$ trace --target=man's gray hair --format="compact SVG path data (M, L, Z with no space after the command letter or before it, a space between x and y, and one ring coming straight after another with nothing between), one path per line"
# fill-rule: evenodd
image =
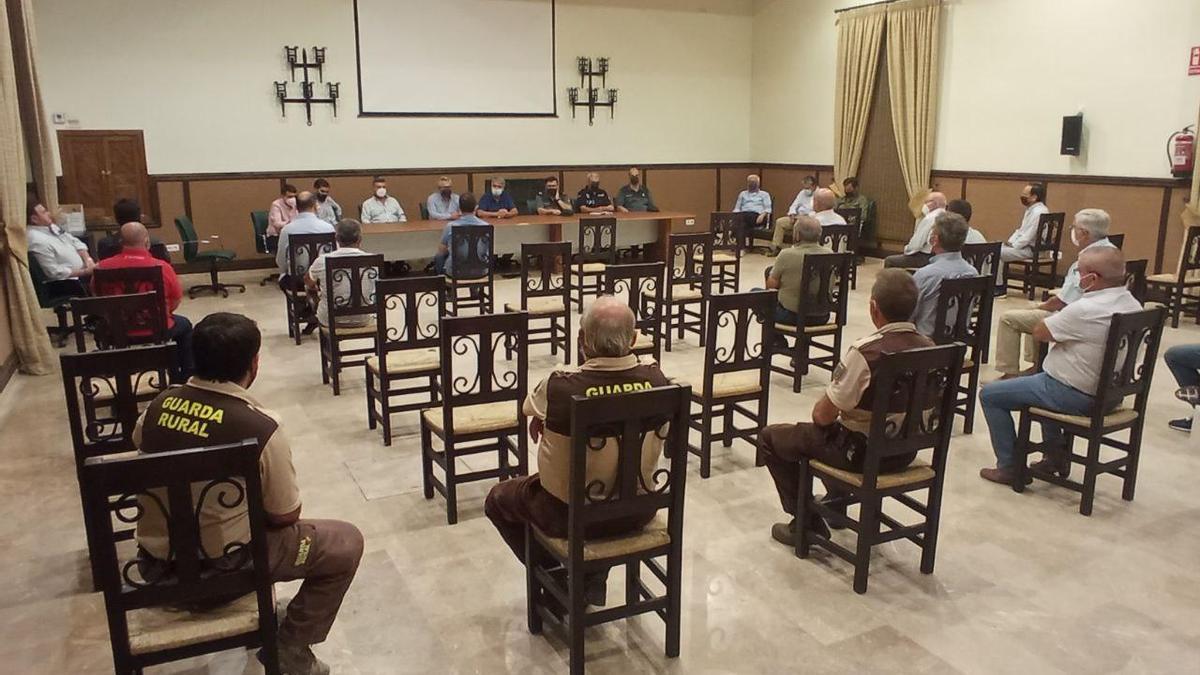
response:
M581 338L587 354L593 357L621 357L629 354L636 335L634 315L628 304L610 295L599 297L585 312L580 323Z
M822 227L820 222L814 217L807 215L798 216L793 231L793 240L797 243L803 242L816 243L820 241L822 234Z
M1108 213L1102 209L1094 208L1086 208L1079 211L1075 214L1075 224L1089 232L1090 238L1094 241L1107 237L1111 224L1111 219Z
M360 243L362 238L362 227L359 221L352 219L343 219L336 224L336 240L339 246L352 246Z
M490 179L492 186L501 186L506 184L506 179L502 176L495 176Z
M940 213L935 220L935 229L937 233L940 247L946 251L953 252L960 251L968 235L969 226L961 214L947 212Z

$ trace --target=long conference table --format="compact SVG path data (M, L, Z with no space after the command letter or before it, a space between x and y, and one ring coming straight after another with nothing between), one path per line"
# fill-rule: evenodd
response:
M381 253L389 260L412 260L432 257L437 250L441 234L447 221L435 220L417 220L404 222L363 224L363 248L374 253ZM519 253L521 243L550 242L564 241L564 236L577 245L579 220L590 216L519 215L514 217L501 219L494 218L484 219L495 227L494 251L496 255ZM695 214L671 211L614 213L617 222L617 247L648 243L648 258L652 260L665 260L668 237L678 223L684 229L692 230L696 224Z

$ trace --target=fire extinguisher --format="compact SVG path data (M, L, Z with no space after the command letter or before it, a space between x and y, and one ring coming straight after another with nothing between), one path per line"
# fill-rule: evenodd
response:
M1195 155L1195 138L1193 126L1189 125L1182 130L1174 133L1168 138L1168 153L1173 175L1178 178L1187 178L1191 176L1194 169Z

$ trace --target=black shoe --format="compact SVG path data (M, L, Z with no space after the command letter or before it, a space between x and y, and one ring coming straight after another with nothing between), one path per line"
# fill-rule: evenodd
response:
M1188 417L1170 420L1168 426L1172 429L1186 433L1190 433L1192 425L1192 418Z
M819 501L843 517L847 515L847 507L845 504L835 505L829 503L838 498L828 494ZM841 524L839 520L826 521L826 525L833 530L842 530L847 528L847 525Z
M302 330L302 335L310 335L318 329L319 323L315 321L311 321L306 324Z
M608 570L585 576L584 583L584 590L585 600L588 605L603 607L607 600L607 586ZM568 576L565 568L558 568L548 573L564 590L568 588ZM552 605L557 605L557 600L547 592L547 605L553 611Z
M1056 474L1064 478L1069 477L1071 466L1071 462L1064 454L1054 453L1043 453L1042 459L1030 465L1030 469L1050 474Z

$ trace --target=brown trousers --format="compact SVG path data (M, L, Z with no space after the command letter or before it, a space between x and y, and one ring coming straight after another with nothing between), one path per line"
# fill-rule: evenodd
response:
M763 430L760 436L765 463L775 483L783 510L790 515L795 515L799 489L800 459L807 457L840 469L858 472L862 469L862 454L854 451L854 440L849 430L837 423L824 428L810 423L769 425ZM904 470L915 458L915 453L882 458L880 466L880 474L895 473ZM827 494L832 494L832 488L827 484Z
M340 608L343 598L355 576L363 550L363 535L353 524L343 521L302 519L287 527L267 530L268 555L273 582L303 579L301 587L288 606L280 634L305 644L316 644L325 640Z
M484 512L520 561L525 562L526 525L531 524L552 538L567 538L568 518L568 505L546 491L542 486L538 474L512 479L500 483L491 489L485 501ZM654 514L644 516L620 518L593 524L585 533L586 538L600 538L620 535L640 529L653 519Z

